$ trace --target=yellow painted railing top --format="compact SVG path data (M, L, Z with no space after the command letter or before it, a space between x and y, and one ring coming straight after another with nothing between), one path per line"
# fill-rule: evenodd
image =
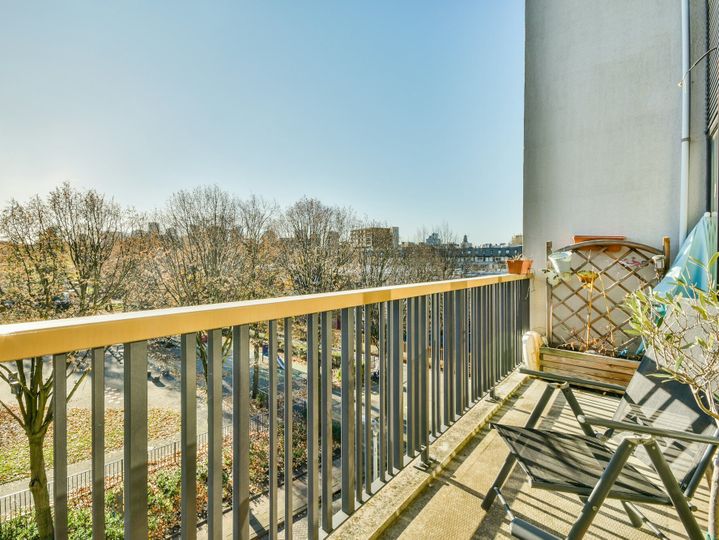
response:
M133 312L85 317L0 325L0 362L151 339L224 327L254 323L414 297L473 288L526 279L531 276L504 274L472 278L299 296L291 296L257 300Z

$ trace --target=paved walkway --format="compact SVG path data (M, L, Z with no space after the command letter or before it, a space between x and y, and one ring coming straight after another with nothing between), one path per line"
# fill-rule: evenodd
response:
M488 513L481 510L481 503L493 481L507 454L507 448L494 431L483 429L456 457L437 479L410 504L380 537L388 539L440 538L509 538L508 521L501 505L497 500ZM541 526L556 535L564 537L582 508L577 496L530 488L523 471L517 466L502 490L514 513L518 516ZM588 533L587 538L612 539L616 538L643 539L656 538L645 529L638 530L631 527L619 501L607 501L600 511ZM492 420L509 424L523 425L539 396L543 383L535 381L519 396L503 407ZM578 425L567 406L560 392L539 427L580 433ZM670 538L686 538L685 533L672 508L640 505L647 516ZM616 399L589 392L577 392L579 401L589 416L611 416L616 406ZM705 526L708 495L707 484L703 482L694 499L698 509L697 516L701 527ZM643 465L639 465L649 475L653 475Z

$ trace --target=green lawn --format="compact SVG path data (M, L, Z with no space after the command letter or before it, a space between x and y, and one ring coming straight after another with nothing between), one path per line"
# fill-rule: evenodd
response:
M0 409L0 480L1 484L29 477L29 450L25 433L14 418L5 409ZM89 409L73 408L68 410L68 436L67 440L68 464L91 459L91 413ZM172 436L180 430L180 415L178 411L150 407L148 411L148 437L149 441L165 439ZM123 446L124 411L120 409L107 409L105 416L105 451L117 450ZM52 468L53 460L53 428L51 425L45 440L45 447L46 468Z

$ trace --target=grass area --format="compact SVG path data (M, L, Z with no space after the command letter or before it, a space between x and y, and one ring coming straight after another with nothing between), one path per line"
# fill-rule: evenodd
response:
M13 417L6 410L0 409L0 484L29 477L29 449L25 432ZM67 441L68 463L74 463L90 459L91 455L91 413L89 409L81 408L70 408L68 412L68 434ZM171 437L180 430L180 415L178 411L151 407L148 411L148 440L153 441ZM123 447L124 410L120 409L107 409L105 413L105 446L107 452ZM53 468L53 426L51 425L45 440L45 450L46 468ZM18 412L15 407L14 412Z
M148 477L149 539L163 539L179 533L180 517L180 490L182 474L180 466L176 462L150 468ZM255 432L250 436L249 467L249 489L251 496L266 493L269 485L269 433ZM84 540L91 537L91 500L90 489L86 488L69 499L69 518L70 540ZM114 479L106 479L105 506L106 538L112 540L123 538L122 483ZM38 537L33 515L29 514L0 523L0 540L33 540ZM198 449L197 489L196 498L199 519L205 517L207 505L207 483L208 479L207 450L204 446ZM296 471L304 471L307 463L306 441L307 433L304 419L296 417L293 427L293 464ZM232 437L225 437L223 444L223 500L226 506L231 504L232 490ZM278 476L283 483L284 451L284 432L280 429L277 444ZM340 426L333 423L335 451L339 448Z

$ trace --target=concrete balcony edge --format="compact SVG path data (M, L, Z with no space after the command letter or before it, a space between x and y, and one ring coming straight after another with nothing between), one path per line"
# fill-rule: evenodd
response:
M395 520L449 464L452 460L487 424L499 409L522 388L529 378L515 370L495 387L496 401L490 401L488 394L475 404L443 434L431 443L429 452L431 461L429 468L423 469L420 457L415 459L386 484L383 488L328 536L333 539L378 538Z

